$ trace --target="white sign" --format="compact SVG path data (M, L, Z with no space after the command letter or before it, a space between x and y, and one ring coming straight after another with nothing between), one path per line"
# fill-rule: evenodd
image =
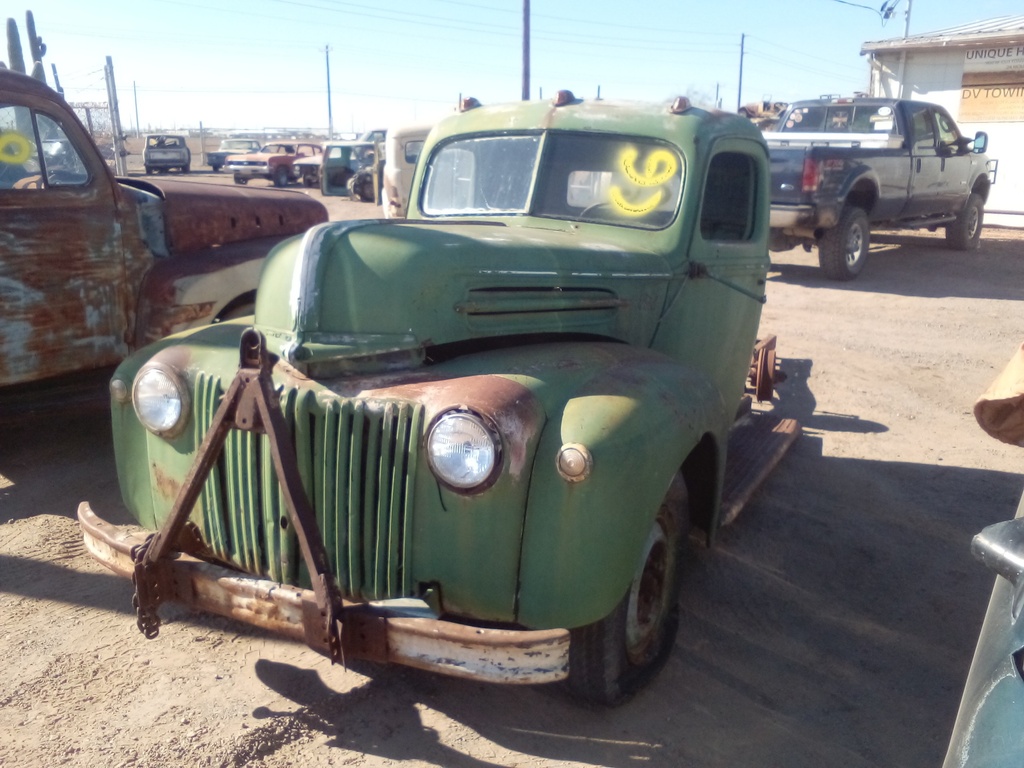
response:
M1024 45L1020 45L967 50L965 56L964 73L1019 72L1024 73Z

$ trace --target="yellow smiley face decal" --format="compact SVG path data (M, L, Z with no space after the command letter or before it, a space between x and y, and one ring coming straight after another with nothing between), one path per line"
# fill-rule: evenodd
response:
M623 151L620 160L621 170L629 181L637 187L646 188L662 186L674 176L678 168L677 160L672 153L664 149L655 150L649 153L641 171L637 166L638 150L632 146ZM664 198L665 193L664 189L659 189L642 201L629 201L620 187L616 186L608 190L611 203L622 213L629 216L644 216L658 207Z

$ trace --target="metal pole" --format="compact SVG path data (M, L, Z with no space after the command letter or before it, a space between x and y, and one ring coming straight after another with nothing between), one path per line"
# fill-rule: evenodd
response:
M331 49L329 45L325 45L324 51L325 55L326 67L327 93L328 119L328 140L333 140L333 119L331 97L330 71L329 56Z
M736 110L738 113L742 105L743 68L744 64L745 44L745 34L741 34L741 46L739 72L739 82L737 100L737 106Z
M522 74L522 100L529 100L530 96L530 0L523 0L523 23Z
M108 106L110 114L114 154L115 172L120 175L127 175L127 166L124 147L124 141L121 126L112 61L111 57L107 55L105 71L108 95Z
M139 112L138 110L137 93L136 84L133 80L133 94L135 111L136 125L135 135L137 139L141 135L140 130Z
M911 8L911 0L907 0L907 8L905 16L904 45L900 58L898 78L898 98L903 98L906 91L904 81L906 73L907 52L906 47L906 41L909 35Z

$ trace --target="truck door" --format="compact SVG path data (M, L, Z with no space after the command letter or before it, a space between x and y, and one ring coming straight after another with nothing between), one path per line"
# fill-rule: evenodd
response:
M695 228L688 255L691 265L699 263L710 277L687 280L678 299L669 298L678 317L669 316L663 321L655 347L678 350L679 358L698 361L697 367L712 374L728 402L738 401L743 393L736 382L742 382L744 366L749 367L749 352L738 344L728 353L724 352L732 339L742 336L743 328L756 327L762 306L751 297L763 294L764 284L760 277L767 266L767 192L769 185L767 156L753 140L729 138L717 140L714 144L700 196L698 224Z
M923 216L933 214L942 207L942 169L943 159L938 154L933 113L928 104L910 103L906 106L910 135L911 180L908 199L904 208L903 216Z
M968 186L971 180L973 158L971 153L966 150L966 144L956 124L945 111L937 109L934 113L937 132L937 144L940 160L941 213L955 213L962 208L969 193Z
M125 280L121 236L111 178L94 146L77 123L22 105L0 102L0 386L113 364L126 354Z

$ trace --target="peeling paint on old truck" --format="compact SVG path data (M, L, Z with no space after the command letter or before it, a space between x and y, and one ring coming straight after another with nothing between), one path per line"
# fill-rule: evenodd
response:
M251 305L262 261L276 243L328 218L323 205L305 196L269 190L220 189L194 183L114 178L87 132L61 97L41 82L14 72L0 71L0 387L116 364L132 349L168 333L210 322L225 310L246 301Z

